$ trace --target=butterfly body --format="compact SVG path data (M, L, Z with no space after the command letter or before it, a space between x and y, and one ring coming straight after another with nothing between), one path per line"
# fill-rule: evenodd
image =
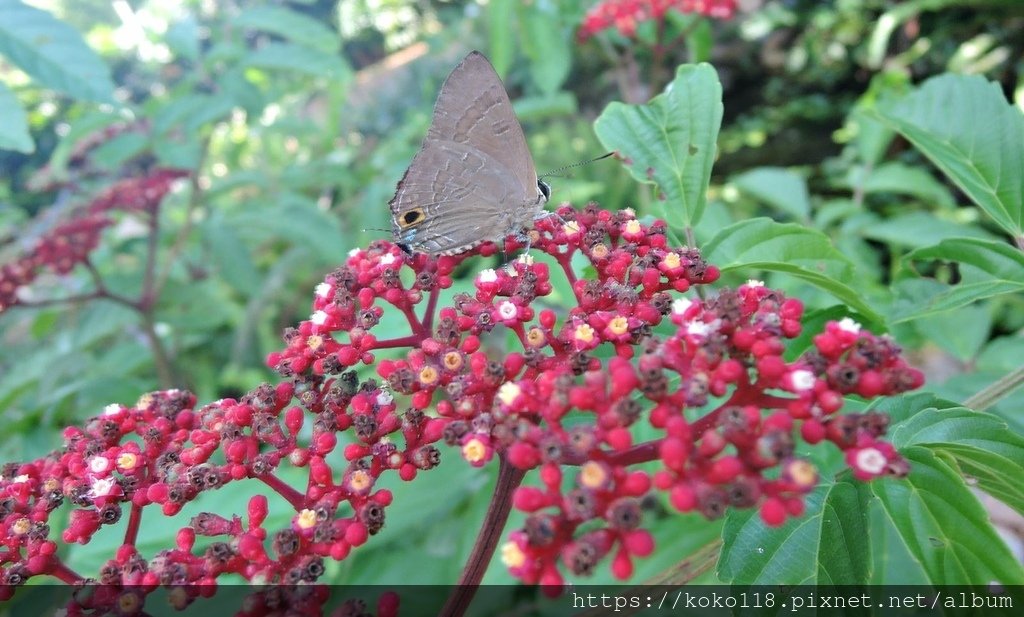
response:
M545 215L544 207L549 195L548 186L539 180L522 131L500 79L486 58L478 52L472 52L450 74L441 89L427 136L400 182L390 203L394 239L403 249L437 255L459 254L487 241L499 242L510 235L518 235L532 226L534 220Z

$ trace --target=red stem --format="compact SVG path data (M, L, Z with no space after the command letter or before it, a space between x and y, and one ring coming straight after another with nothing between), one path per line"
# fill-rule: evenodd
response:
M64 562L57 558L55 563L49 574L57 578L62 582L71 585L81 583L84 579L79 575L68 567Z
M273 474L268 474L257 477L269 487L283 497L298 511L302 509L305 504L305 496Z
M125 537L123 544L130 545L134 545L136 542L142 518L142 507L137 505L133 504L130 511Z
M446 617L460 617L465 614L471 603L486 570L492 559L512 507L512 497L515 490L522 482L525 472L516 468L506 461L505 457L500 455L497 485L483 523L465 567L453 592L448 598L439 615Z

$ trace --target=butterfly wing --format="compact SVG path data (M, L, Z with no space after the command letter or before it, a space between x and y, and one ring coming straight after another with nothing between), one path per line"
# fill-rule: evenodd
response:
M500 79L486 58L478 52L471 52L450 74L441 88L430 127L422 146L399 183L394 197L390 203L394 236L397 242L410 248L434 254L455 254L488 240L498 241L528 223L541 209L546 198L539 192L535 168L522 131Z
M443 141L428 141L413 160L398 186L395 197L390 202L394 236L397 242L412 249L433 254L457 254L488 240L499 241L513 230L511 203L522 204L522 190L517 180L488 155L467 145Z
M502 166L516 178L523 190L523 199L531 199L537 196L537 179L536 170L522 129L503 84L493 67L483 54L474 50L452 71L441 88L435 107L432 122L425 141L440 140L469 145L483 153Z

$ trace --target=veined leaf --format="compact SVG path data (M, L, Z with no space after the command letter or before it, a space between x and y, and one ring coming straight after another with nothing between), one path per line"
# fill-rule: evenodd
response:
M657 184L666 201L666 219L675 227L692 227L699 222L706 204L706 193L715 156L717 138L723 114L722 89L715 70L708 64L679 66L674 80L663 92L644 105L610 104L595 122L595 132L604 146L625 158L631 174L638 181Z

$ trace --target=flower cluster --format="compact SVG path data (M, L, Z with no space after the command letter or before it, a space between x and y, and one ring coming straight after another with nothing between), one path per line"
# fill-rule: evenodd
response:
M62 222L37 239L32 249L14 260L0 266L0 312L21 302L18 290L29 285L46 269L60 275L68 274L76 265L86 262L91 252L97 247L101 233L114 222L109 213L116 210L132 212L154 213L176 179L187 174L183 171L171 169L158 169L145 176L123 180L110 187L77 213L74 217Z
M378 484L386 473L408 482L441 463L441 441L477 467L497 458L520 470L539 469L540 486L518 486L511 502L529 516L500 551L511 573L525 582L558 587L570 576L586 575L609 556L615 577L629 578L634 560L654 551L653 537L643 527L644 498L660 490L677 510L718 517L729 507L756 508L769 526L800 515L819 472L796 454L797 440L832 443L843 451L857 478L905 474L906 462L882 439L888 420L881 414L837 415L846 393L870 397L918 388L922 375L905 364L891 340L865 332L851 321L832 322L800 359L785 361L783 344L801 333L802 304L754 282L701 299L690 288L717 280L720 272L693 249L670 248L662 221L645 226L628 211L608 212L591 205L579 211L567 206L536 222L529 253L503 268L479 272L468 291L441 305L442 290L452 287L455 268L471 256L408 255L388 241L355 251L316 288L312 317L285 333L286 347L267 359L282 381L197 408L193 395L176 390L148 395L131 407L114 405L82 427L66 429L64 448L42 459L5 467L0 485L0 527L7 540L0 572L4 595L31 576L49 575L77 585L94 579L106 585L89 602L135 607L157 586L169 587L177 607L214 590L219 576L233 573L253 582L287 584L293 606L314 615L323 595L308 586L322 576L326 559L341 560L383 528L394 496ZM134 546L144 510L172 516L207 492L237 481L254 481L287 500L291 514L286 528L267 529L268 499L255 490L245 512L231 516L206 511L177 532L175 546L144 556ZM68 501L73 509L59 540L83 543L127 513L128 527L123 546L96 577L84 578L61 562L48 525L52 512ZM395 315L406 320L406 332L383 329ZM642 424L657 437L637 443L635 429ZM398 604L392 598L378 606L378 614L394 614ZM498 247L486 242L472 254L494 255ZM637 463L656 463L655 472L636 470ZM381 381L363 374L369 366Z
M672 10L684 13L695 13L719 19L728 19L735 15L737 0L603 0L589 10L583 20L578 35L581 40L586 40L605 30L614 28L623 36L629 38L635 37L637 28L640 23L651 21L660 22L664 20L667 12Z

